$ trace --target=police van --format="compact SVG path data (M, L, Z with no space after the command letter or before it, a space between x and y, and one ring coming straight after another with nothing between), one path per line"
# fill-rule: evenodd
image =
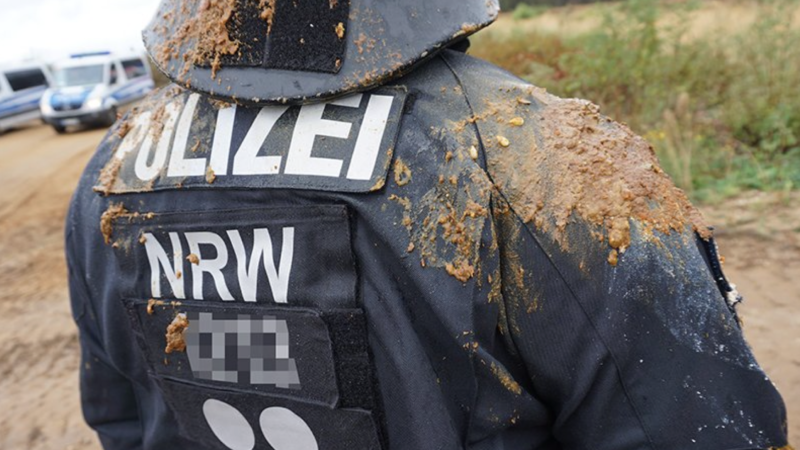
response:
M48 87L53 83L49 70L43 65L29 63L22 65L17 65L6 68L0 68L0 132L10 129L27 122L39 119L41 115L39 105L42 97Z
M52 126L59 133L64 133L69 126L78 125L91 125L108 126L114 123L119 110L143 97L155 87L150 68L143 56L139 55L119 56L106 52L75 55L53 66L54 87L47 90L41 101L41 109L43 120Z

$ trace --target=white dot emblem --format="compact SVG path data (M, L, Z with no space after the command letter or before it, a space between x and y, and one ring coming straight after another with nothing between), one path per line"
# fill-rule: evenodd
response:
M263 411L260 417L260 425L266 439L271 446L276 450L318 450L318 445L315 437L312 431L306 422L293 412L288 409L279 407L272 407Z
M212 431L223 444L232 450L252 450L255 445L255 436L252 429L243 415L236 409L226 403L217 400L209 399L203 405L203 413L208 424Z

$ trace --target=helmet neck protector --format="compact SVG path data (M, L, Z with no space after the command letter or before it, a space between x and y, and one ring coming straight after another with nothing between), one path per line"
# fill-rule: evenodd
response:
M143 33L146 47L160 70L178 84L223 100L252 105L296 104L317 102L368 89L403 75L440 50L466 37L493 22L500 11L496 0L163 0L156 16Z

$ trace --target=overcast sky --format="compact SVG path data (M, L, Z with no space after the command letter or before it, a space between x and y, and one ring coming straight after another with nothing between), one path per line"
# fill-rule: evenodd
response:
M33 57L49 62L76 52L109 50L117 51L144 50L141 41L141 31L154 16L159 0L0 0L0 64L4 65Z

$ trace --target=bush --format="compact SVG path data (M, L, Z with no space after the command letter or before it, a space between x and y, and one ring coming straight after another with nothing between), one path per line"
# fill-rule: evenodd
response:
M537 16L542 14L548 8L540 6L532 6L525 3L521 3L516 6L513 12L512 17L516 20L520 20L529 19Z
M798 3L794 0L778 0L758 3L758 17L754 24L736 36L727 37L710 33L700 38L687 38L687 20L697 6L691 3L660 3L654 0L629 0L618 5L597 10L606 12L597 27L577 36L517 30L507 35L494 34L490 31L477 35L472 47L473 52L558 95L590 99L601 106L605 114L628 124L637 132L648 138L655 147L664 166L679 186L699 200L710 200L749 189L791 189L800 187L800 90L798 86L800 66L800 30L790 22ZM666 8L674 20L662 21Z

